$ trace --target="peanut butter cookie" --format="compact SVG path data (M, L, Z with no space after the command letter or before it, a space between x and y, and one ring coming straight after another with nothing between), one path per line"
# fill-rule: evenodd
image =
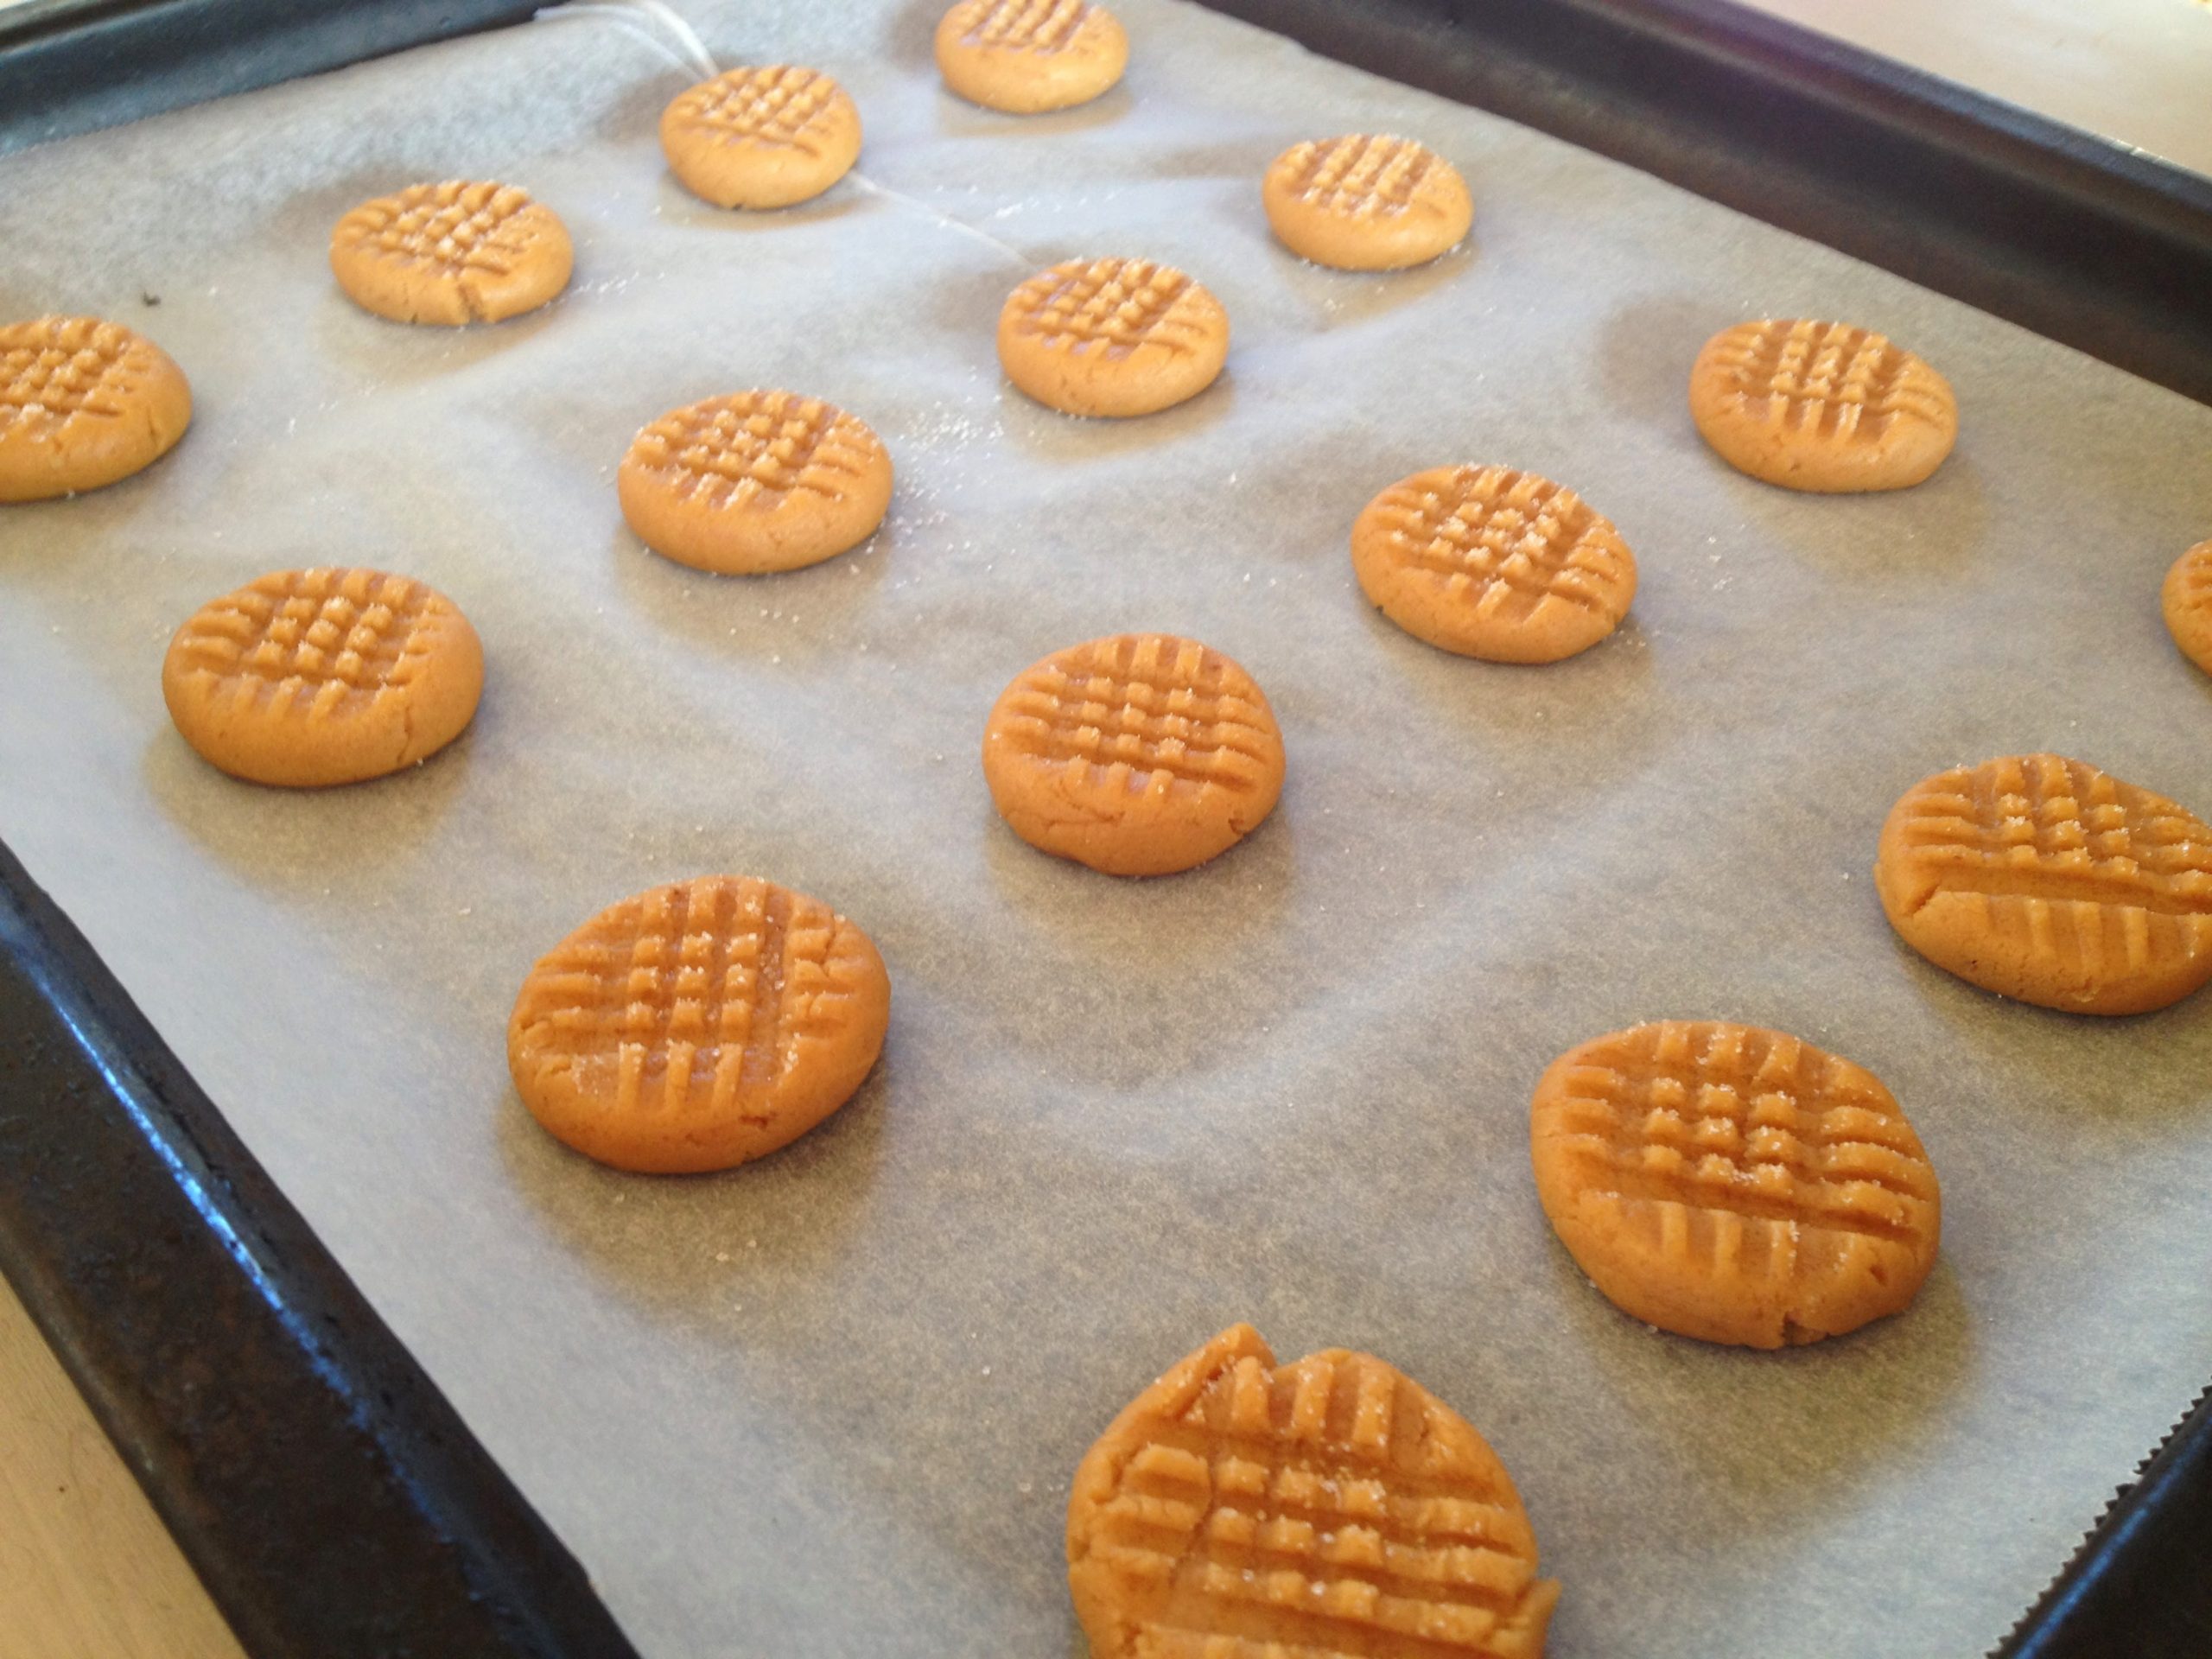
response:
M312 569L274 573L202 607L176 632L162 668L163 695L178 731L207 760L232 775L270 785L321 786L366 780L410 766L442 748L465 729L477 709L484 677L484 656L475 631L450 601L420 582L364 569Z
M1532 473L1472 465L1433 469L1406 479L1376 496L1355 523L1351 543L1355 575L1368 599L1407 632L1440 649L1497 662L1529 664L1554 662L1586 649L1611 633L1626 613L1637 586L1637 562L1612 524L1571 492Z
M1262 181L1263 206L1274 234L1293 251L1316 264L1351 270L1396 270L1432 261L1458 244L1470 230L1473 207L1465 184L1455 168L1421 143L1388 135L1349 135L1294 146L1276 159Z
M1158 411L1195 397L1215 381L1225 362L1229 339L1228 315L1209 291L1178 270L1147 261L1111 258L1065 263L1038 274L1014 289L1002 308L997 332L998 352L1007 375L1020 391L1052 408L1078 416L1133 416Z
M1286 765L1281 737L1265 696L1236 662L1192 640L1165 635L1120 635L1069 648L1036 663L1009 684L988 718L983 744L983 771L998 810L1017 834L1037 848L1111 874L1152 875L1185 870L1225 850L1258 825L1275 805Z
M1887 817L1874 870L1878 893L1898 935L1931 962L1983 988L2049 1007L2084 1014L2128 1014L2164 1007L2212 980L2212 828L2178 804L2077 761L2049 753L2008 757L1934 775L1908 791Z
M664 556L700 569L725 574L757 574L798 569L847 551L873 534L887 512L893 483L891 459L870 428L833 404L782 391L752 391L710 399L669 413L644 429L633 442L618 472L618 494L625 518L642 541Z
M598 1161L635 1173L698 1173L728 1168L781 1147L821 1122L852 1096L877 1061L887 1027L890 986L881 959L865 932L808 896L753 878L714 876L656 887L603 910L542 958L524 980L507 1030L511 1072L524 1104L552 1135Z
M1165 1373L1117 1416L1077 1466L1068 1506L1066 1546L1071 1599L1094 1659L1537 1659L1559 1592L1558 1582L1537 1578L1537 1545L1514 1484L1488 1444L1462 1417L1386 1362L1362 1353L1332 1349L1281 1366L1254 1329L1238 1324Z
M1562 1242L1603 1294L1630 1315L1672 1332L1711 1341L1770 1348L1838 1335L1908 1306L1934 1263L1941 1235L1939 1185L1919 1141L1890 1092L1866 1070L1778 1032L1721 1022L1666 1022L1608 1034L1571 1049L1544 1073L1532 1103L1531 1142L1538 1198Z
M944 15L935 34L935 57L948 88L969 101L1004 112L1023 114L1050 111L1088 102L1109 90L1122 78L1128 59L1128 39L1120 23L1105 7L1080 0L961 0Z
M445 326L500 321L541 307L565 289L572 271L573 252L567 230L557 217L518 188L494 183L454 181L419 186L363 204L340 219L331 238L330 264L342 289L365 310L393 321Z
M158 346L125 327L92 317L48 316L0 327L0 503L36 500L96 489L131 476L168 452L183 435L192 416L191 393L181 371Z
M1933 474L1954 448L1959 422L1956 399L1948 382L1919 357L1863 328L1826 321L1766 320L1743 323L1717 334L1702 350L1692 371L1689 397L1694 423L1709 445L1734 467L1764 481L1808 493L1890 491L1918 484Z
M735 69L686 90L668 105L660 124L661 142L671 169L689 190L723 208L774 209L805 201L830 189L853 167L862 144L858 110L836 80L806 67L779 66Z

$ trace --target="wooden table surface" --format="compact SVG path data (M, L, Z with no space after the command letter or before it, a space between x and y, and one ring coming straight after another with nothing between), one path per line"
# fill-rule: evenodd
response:
M245 1659L243 1652L6 1281L0 1278L0 1651L9 1659Z

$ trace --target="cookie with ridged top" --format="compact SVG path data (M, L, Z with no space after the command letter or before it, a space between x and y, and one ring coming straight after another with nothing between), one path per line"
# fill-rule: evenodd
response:
M660 124L661 143L671 169L689 190L718 207L772 210L805 201L829 189L852 168L861 149L861 121L851 99L834 79L804 67L779 65L733 70L682 92L665 109Z
M1959 425L1957 403L1949 384L1922 359L1878 334L1847 324L1806 320L1764 320L1743 323L1715 335L1701 351L1691 373L1689 400L1694 423L1709 445L1735 468L1769 483L1808 493L1870 492L1908 487L1929 477L1952 450Z
M0 327L0 502L26 502L99 488L142 471L174 446L189 424L192 410L190 390L179 366L148 339L121 325L91 317L51 315Z
M698 1173L728 1168L785 1146L849 1100L879 1058L887 1025L890 982L875 946L856 925L809 896L748 876L710 876L657 887L617 903L583 925L535 965L521 987L507 1030L511 1073L524 1106L556 1138L598 1161L638 1173Z
M2212 539L2190 547L2172 566L2162 587L2162 610L2165 622L2179 649L2201 669L2212 674Z
M518 188L498 183L452 181L419 185L363 204L339 220L328 250L332 269L342 289L359 305L378 315L398 321L447 326L504 320L543 305L565 289L572 271L574 250L559 218Z
M893 464L881 442L865 423L831 404L787 391L755 390L710 399L671 411L645 428L633 442L618 472L618 493L624 517L639 537L662 556L697 569L724 574L767 573L801 568L842 553L871 536L887 512L893 486Z
M1705 1340L1770 1348L1839 1335L1909 1305L1933 1264L1940 1240L1940 1188L1920 1141L1891 1093L1866 1070L1780 1032L1728 1023L1666 1021L1608 1034L1571 1049L1545 1072L1532 1103L1531 1145L1537 1192L1546 1214L1580 1267L1625 1313L1659 1327Z
M984 774L998 810L1020 836L1041 849L1114 875L1160 875L1189 868L1226 849L1257 826L1274 807L1283 781L1285 760L1281 736L1265 696L1238 664L1193 640L1156 633L1100 639L1054 653L1025 670L1004 691L987 721L982 753Z
M1369 600L1409 633L1444 650L1497 662L1528 664L1556 661L1586 649L1611 634L1625 615L1637 588L1637 563L1614 526L1573 493L1538 475L1506 467L1469 466L1433 469L1408 477L1376 496L1354 523L1351 548L1356 575Z
M2045 753L2001 758L1923 779L1898 801L1884 825L1874 874L1883 907L1899 935L1929 961L1983 988L2049 1007L2084 1014L2126 1014L2163 1008L2212 981L2212 828L2180 805L2077 760Z
M1397 270L1428 263L1464 238L1471 223L1472 200L1458 171L1420 143L1390 135L1348 135L1294 145L1277 158L1263 178L1262 203L1274 232L1293 252L1319 264L1354 270Z
M1215 380L1225 362L1230 332L1227 315L1208 290L1177 269L1143 260L1107 258L1063 263L1032 277L1014 289L1001 310L997 333L998 353L1009 379L1025 393L1052 408L1078 416L1131 416L1155 412L1195 397Z
M200 608L175 634L162 668L163 696L178 730L198 753L223 771L251 782L290 786L321 786L367 780L412 766L453 741L472 720L482 690L485 659L474 629L448 599L416 580L362 569L310 569L272 573Z
M1123 28L1109 10L1088 0L960 0L944 13L934 35L935 58L948 88L966 100L1006 113L1039 113L1080 105L1103 94L1120 80L1127 64L1128 43Z
M1513 1481L1481 1435L1459 1414L1382 1359L1338 1348L1281 1366L1250 1325L1236 1325L1168 1370L1117 1415L1076 1469L1066 1518L1071 1595L1093 1659L1538 1659L1560 1586L1537 1577L1538 1548Z

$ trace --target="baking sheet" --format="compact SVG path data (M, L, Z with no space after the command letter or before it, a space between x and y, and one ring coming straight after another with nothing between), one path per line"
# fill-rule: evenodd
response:
M2212 807L2212 685L2171 650L2156 607L2165 564L2212 528L2212 410L1611 163L1170 0L1125 0L1131 73L1094 107L1018 122L951 101L927 60L934 3L686 6L718 60L809 60L845 80L868 125L861 174L814 206L753 219L696 204L661 169L654 121L691 75L668 35L603 13L449 44L1 160L0 315L85 308L145 325L194 378L197 424L169 460L117 489L0 513L0 826L652 1656L1070 1653L1059 1541L1066 1477L1106 1419L1153 1375L1231 1319L1251 1318L1285 1357L1339 1343L1386 1355L1471 1417L1515 1473L1563 1600L1560 1656L1957 1655L1994 1642L2212 1369L2212 1001L2112 1024L2005 1005L1929 969L1892 940L1867 880L1878 823L1897 792L1941 766L2049 746ZM1763 1357L1659 1336L1614 1313L1550 1239L1526 1173L1525 1103L1543 1065L1582 1036L1669 1014L1774 1023L1869 1065L1912 1114L1946 1186L1944 1257L1908 1314L1815 1350ZM896 988L887 1059L854 1103L785 1154L721 1178L652 1181L597 1169L541 1135L507 1085L503 1022L528 963L593 909L652 882L722 868L766 874L836 903L874 934ZM976 763L983 715L1014 672L1060 644L1135 626L1188 632L1237 657L1269 692L1291 756L1282 805L1243 847L1190 876L1128 884L1033 854L995 820ZM197 604L266 569L315 561L400 568L453 594L486 638L491 681L473 732L416 774L327 794L258 791L213 774L168 728L157 672L168 632ZM1541 671L1478 665L1427 650L1365 609L1344 549L1358 507L1404 473L1457 459L1503 460L1567 480L1620 524L1643 569L1631 620L1604 647ZM887 527L855 555L776 579L717 581L652 558L621 529L612 474L630 434L667 406L756 383L818 392L874 423L900 468ZM1683 378L1706 335L1745 315L1853 317L1927 352L1965 405L1961 451L1928 486L1888 499L1794 498L1728 473L1688 426ZM1215 289L1236 328L1224 381L1184 409L1127 425L1069 422L1003 386L990 343L1000 299L1028 268L1104 250L1174 261ZM321 250L345 207L421 175L520 181L564 214L579 245L575 288L545 313L462 334L382 324L335 294ZM1461 165L1479 204L1471 245L1421 272L1376 279L1304 267L1268 241L1255 181L1300 137L1376 126L1417 132Z

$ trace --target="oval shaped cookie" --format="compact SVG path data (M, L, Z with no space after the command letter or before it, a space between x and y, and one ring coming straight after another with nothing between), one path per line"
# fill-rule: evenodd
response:
M1739 324L1716 335L1703 348L1692 371L1689 397L1694 421L1708 444L1734 467L1764 481L1806 493L1847 493L1897 489L1918 484L1932 474L1954 448L1958 425L1958 407L1949 384L1922 359L1878 334L1847 324L1805 320L1763 320Z
M1193 397L1215 381L1225 362L1229 337L1228 316L1210 292L1178 270L1144 260L1109 258L1064 263L1030 278L1014 290L1002 308L996 334L999 355L1008 378L1027 395L1056 410L1079 416L1131 416L1155 412Z
M766 574L808 566L849 550L872 535L887 512L894 481L890 457L869 427L831 404L785 391L754 390L707 400L670 412L639 432L618 471L618 493L624 518L641 540L662 556L697 569L724 574Z
M2002 758L1923 779L1896 804L1883 828L1875 871L1877 892L1897 934L1929 961L1983 988L2044 1007L2083 1014L2127 1014L2164 1007L2212 980L2212 828L2172 801L2115 779L2085 763L2048 753Z
M1538 475L1509 468L1471 466L1431 469L1402 480L1374 498L1354 524L1351 548L1356 576L1370 602L1415 638L1456 653L1501 663L1549 663L1581 652L1611 634L1626 613L1637 586L1636 561L1611 524L1569 491Z
M1066 1547L1071 1599L1094 1659L1536 1659L1560 1592L1558 1582L1537 1578L1538 1550L1517 1491L1491 1447L1463 1418L1389 1363L1363 1353L1332 1349L1281 1366L1251 1325L1236 1325L1168 1370L1116 1416L1076 1469L1067 1513Z
M1034 847L1114 875L1153 875L1185 870L1225 850L1262 822L1278 799L1286 766L1281 739L1264 695L1236 662L1191 639L1149 634L1111 636L1056 652L1026 669L1003 692L987 722L982 754L984 773L998 810L1016 833Z
M2212 674L2212 539L2190 547L2172 566L2162 587L2162 610L2165 622L2179 649L2199 668Z
M1389 135L1348 135L1294 145L1276 159L1263 179L1262 202L1274 233L1294 252L1319 264L1353 270L1396 270L1428 263L1464 238L1471 223L1472 200L1458 170L1421 143Z
M1634 1318L1685 1336L1764 1349L1806 1343L1847 1332L1909 1305L1935 1262L1940 1238L1940 1188L1920 1142L1891 1093L1864 1069L1780 1032L1727 1023L1666 1021L1608 1034L1577 1046L1552 1064L1537 1087L1531 1112L1531 1148L1538 1194L1548 1217L1580 1267L1610 1300Z
M140 472L174 447L189 424L192 410L190 390L179 366L149 340L123 326L92 317L49 315L0 327L0 503L37 500L99 488Z
M699 1173L731 1167L781 1147L828 1116L854 1094L879 1058L887 1025L890 986L874 945L857 925L810 897L754 878L715 875L652 888L600 912L536 964L521 987L507 1032L511 1074L525 1108L558 1140L598 1161L636 1173Z
M672 171L693 194L721 208L774 209L805 201L830 188L852 168L861 148L861 125L856 107L835 79L806 67L778 66L734 69L683 92L665 108L660 124L661 143Z
M418 581L362 569L311 569L273 573L200 608L175 634L162 668L163 695L176 728L193 748L222 771L252 782L291 786L320 786L367 780L415 765L452 741L470 723L481 694L485 662L476 632L448 599Z
M1080 105L1102 95L1119 81L1126 67L1128 44L1121 23L1104 7L1081 0L961 0L944 13L934 35L935 58L948 88L971 103L1008 113L1039 113Z
M333 234L328 257L340 288L364 309L393 321L446 326L504 320L543 305L566 288L574 265L571 242L562 220L518 188L496 183L451 181L417 186L362 204L340 220Z

